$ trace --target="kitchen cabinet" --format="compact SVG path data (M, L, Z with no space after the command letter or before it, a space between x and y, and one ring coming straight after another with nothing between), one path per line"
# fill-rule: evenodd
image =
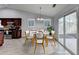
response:
M21 36L21 30L13 29L12 32L12 36L13 40L15 38L20 38Z
M7 19L1 19L1 25L6 26L7 24Z
M12 38L21 38L21 30L22 32L21 27L21 18L0 18L1 22L1 23L4 27L8 27L10 29L8 31L12 33L10 34L9 34L10 36L11 34ZM6 35L6 34L5 33L5 35Z
M4 33L1 29L0 31L0 46L2 46L4 42Z
M6 26L8 22L13 22L14 24L12 25L17 26L21 26L21 18L0 18L1 22L2 25L5 26Z
M14 25L17 26L21 26L21 18L18 18L14 20Z

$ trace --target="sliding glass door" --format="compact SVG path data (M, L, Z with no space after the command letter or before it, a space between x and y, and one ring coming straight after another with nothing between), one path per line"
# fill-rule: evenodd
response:
M58 33L59 35L58 34L59 39L59 42L62 44L64 44L64 29L63 31L64 25L64 17L63 17L58 20L59 26L58 25L59 29Z
M77 18L76 14L77 16L76 12L74 12L72 13L67 15L63 17L58 20L59 22L58 21L59 27L58 32L59 36L58 34L59 38L59 42L69 49L69 50L75 54L77 54Z
M76 12L74 12L66 16L65 17L65 43L66 47L76 54L77 52L77 21Z

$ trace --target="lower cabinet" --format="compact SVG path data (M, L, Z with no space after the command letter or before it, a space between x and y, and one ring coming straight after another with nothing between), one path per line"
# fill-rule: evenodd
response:
M12 36L13 40L15 38L21 38L21 30L12 30Z
M2 46L4 42L4 32L2 31L0 31L0 46Z

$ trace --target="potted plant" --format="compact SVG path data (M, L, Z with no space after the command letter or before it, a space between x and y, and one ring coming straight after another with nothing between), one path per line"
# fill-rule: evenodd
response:
M47 30L49 31L49 35L52 35L51 31L55 29L52 28L52 26L48 25Z

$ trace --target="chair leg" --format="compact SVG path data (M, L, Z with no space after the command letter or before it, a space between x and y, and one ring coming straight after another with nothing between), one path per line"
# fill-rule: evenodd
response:
M32 46L34 46L34 42L32 40Z
M48 45L48 39L46 37L44 38L46 45L47 47Z
M56 40L54 38L53 41L54 46L56 46Z
M27 43L28 39L26 37L25 41L25 45Z
M38 43L36 43L34 51L34 55L36 51L37 46L38 48Z
M46 46L48 46L48 39L46 39Z
M34 53L35 55L36 47L35 45Z
M43 43L42 45L44 52L45 55L45 50L44 45Z
M34 37L32 40L32 46L34 46Z

